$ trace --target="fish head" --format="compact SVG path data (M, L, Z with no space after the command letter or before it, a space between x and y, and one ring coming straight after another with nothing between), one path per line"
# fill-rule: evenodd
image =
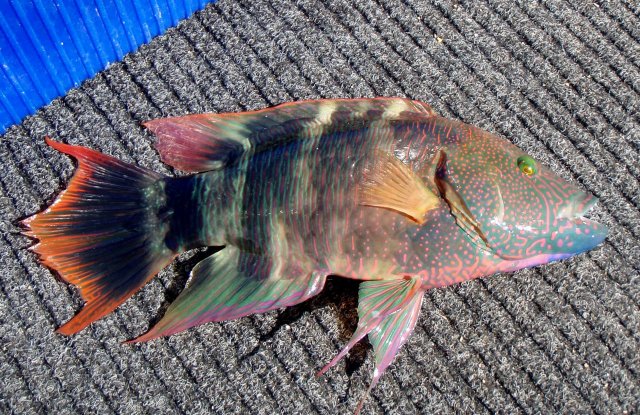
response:
M607 227L583 216L596 204L597 198L564 179L508 141L476 128L461 123L456 127L465 132L457 135L458 139L447 144L443 151L445 155L440 161L434 178L442 196L447 202L458 224L471 239L485 250L505 260L519 261L519 268L548 262L568 257L594 248L604 240L607 234Z

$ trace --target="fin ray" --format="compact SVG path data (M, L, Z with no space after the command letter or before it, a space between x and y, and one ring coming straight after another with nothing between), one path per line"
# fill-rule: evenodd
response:
M367 390L361 398L355 412L356 415L360 412L364 404L372 389L375 387L388 366L393 362L399 349L404 345L413 331L417 322L421 309L424 292L419 290L411 300L395 313L391 314L384 318L380 325L370 332L368 336L373 348L375 357L375 367L373 377Z
M367 334L374 349L375 359L375 366L374 375L369 387L358 403L355 414L360 412L365 401L373 387L377 384L383 373L395 357L397 352L406 341L413 330L419 315L424 293L421 289L421 280L415 276L410 278L376 281L366 281L361 284L359 294L358 313L359 319L357 329L348 343L333 359L318 372L318 376L323 374L337 363L359 341Z
M407 341L415 326L420 313L424 291L418 291L399 311L384 318L380 325L370 332L368 336L374 350L376 364L374 377L371 384L373 388L384 371L394 359L396 354L402 345Z

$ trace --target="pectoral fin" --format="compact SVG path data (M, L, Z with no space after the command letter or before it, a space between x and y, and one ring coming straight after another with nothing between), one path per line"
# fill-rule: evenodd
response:
M362 182L358 190L359 203L363 205L383 208L393 210L405 215L420 224L424 223L426 213L440 205L440 198L426 186L424 182L412 169L390 154L383 152L376 152L369 165L365 167Z

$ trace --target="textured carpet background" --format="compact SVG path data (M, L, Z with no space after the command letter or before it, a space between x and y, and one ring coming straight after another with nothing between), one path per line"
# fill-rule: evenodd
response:
M0 413L350 413L368 384L373 365L370 347L365 343L322 379L313 374L343 346L355 328L357 284L333 278L322 295L291 309L219 324L209 324L169 338L134 346L120 343L145 331L184 287L189 269L208 253L200 251L183 255L116 312L70 339L52 332L83 305L76 292L60 282L25 249L31 242L19 234L14 221L44 207L66 184L73 170L73 162L43 145L43 135L95 148L124 160L171 175L152 148L153 138L139 126L141 121L161 116L256 109L287 101L322 97L405 96L429 102L440 114L474 124L508 138L571 181L577 182L602 199L592 217L611 227L609 239L601 248L566 261L509 275L495 276L428 293L416 331L365 406L366 413L632 413L640 410L640 11L635 1L562 2L460 1L378 0L352 2L336 0L224 0L200 12L5 133L0 142L0 271Z

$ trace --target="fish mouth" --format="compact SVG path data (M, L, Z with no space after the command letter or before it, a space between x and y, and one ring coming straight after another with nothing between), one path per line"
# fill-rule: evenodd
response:
M562 208L560 210L556 216L557 219L584 219L584 216L598 203L598 198L588 193L579 192L573 195L568 203Z
M598 202L598 198L588 193L581 193L573 196L568 205L559 212L556 218L559 223L568 223L570 227L568 230L570 243L568 253L574 254L592 249L604 241L608 233L608 228L604 225L587 217L588 214Z
M447 180L438 176L435 181L441 196L447 204L457 224L477 247L487 253L497 255L503 259L508 260L522 259L535 256L540 254L551 255L556 259L565 258L594 248L604 241L608 233L606 226L586 217L598 202L598 198L586 192L576 192L560 210L557 214L551 228L545 231L541 228L532 227L531 248L523 252L523 256L511 256L500 246L494 246L491 240L483 230L483 227L468 207L463 198ZM498 205L498 216L504 216L504 206L501 199ZM541 246L545 247L541 253L539 250ZM498 197L502 197L498 190Z
M564 219L573 223L579 226L587 226L598 230L600 234L603 233L606 237L607 227L587 217L588 214L598 202L598 198L588 193L583 193L576 198L569 204L559 212L556 218L560 220Z

